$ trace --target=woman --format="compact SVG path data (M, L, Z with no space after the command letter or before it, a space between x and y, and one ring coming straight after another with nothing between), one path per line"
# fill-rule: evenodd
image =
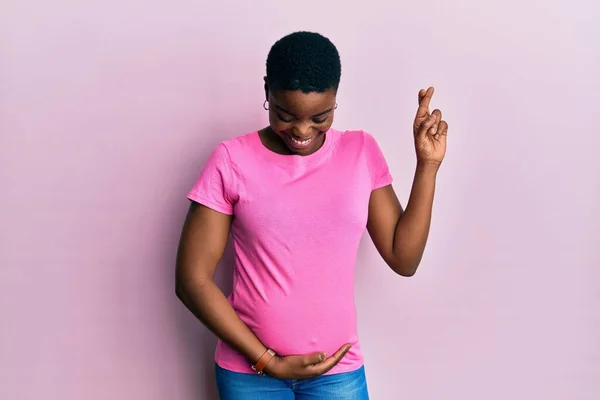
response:
M332 128L341 73L340 57L336 48L327 38L315 33L297 32L278 40L269 51L264 87L270 123L268 127L223 142L214 149L188 196L192 203L183 229L177 260L177 295L194 314L220 338L215 355L217 384L221 400L280 399L368 399L363 360L358 340L354 294L354 270L359 242L366 227L382 259L400 276L414 275L423 253L429 231L436 175L445 153L447 126L439 110L428 111L434 88L419 91L419 104L413 128L417 155L416 173L407 207L403 210L391 186L392 178L382 153L373 137L362 131L340 132ZM233 293L227 299L212 279L230 233L233 239L235 258Z

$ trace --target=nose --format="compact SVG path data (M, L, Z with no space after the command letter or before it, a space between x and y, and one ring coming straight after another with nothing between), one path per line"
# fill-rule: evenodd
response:
M293 135L299 140L304 140L308 139L312 136L311 133L311 128L310 124L301 122L294 126L294 128L292 131Z

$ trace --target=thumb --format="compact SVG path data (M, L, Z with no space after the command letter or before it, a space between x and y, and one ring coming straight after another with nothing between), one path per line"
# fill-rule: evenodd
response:
M308 366L312 365L317 364L323 361L327 358L326 354L322 352L315 352L317 353L308 354L303 357L303 362L304 366Z

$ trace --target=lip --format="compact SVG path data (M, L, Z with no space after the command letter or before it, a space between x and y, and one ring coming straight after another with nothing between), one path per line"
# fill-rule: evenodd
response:
M304 140L305 143L301 143L295 140L299 140L289 134L286 133L284 136L286 140L285 139L286 143L291 149L300 151L308 149L313 146L316 136L317 135L313 136L307 140Z

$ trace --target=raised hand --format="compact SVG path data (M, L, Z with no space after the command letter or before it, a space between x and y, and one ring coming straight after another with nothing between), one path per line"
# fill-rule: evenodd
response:
M438 165L443 161L446 150L446 140L448 128L447 122L443 120L441 111L437 109L430 113L429 109L431 100L434 93L434 88L430 86L427 90L421 89L418 95L418 107L414 122L413 128L417 158L418 162L423 162L432 163Z
M345 344L332 356L328 357L323 353L316 353L304 355L292 355L283 357L275 356L268 362L264 369L265 373L270 376L281 379L293 379L312 378L324 374L330 370L341 361L352 346L349 344Z

